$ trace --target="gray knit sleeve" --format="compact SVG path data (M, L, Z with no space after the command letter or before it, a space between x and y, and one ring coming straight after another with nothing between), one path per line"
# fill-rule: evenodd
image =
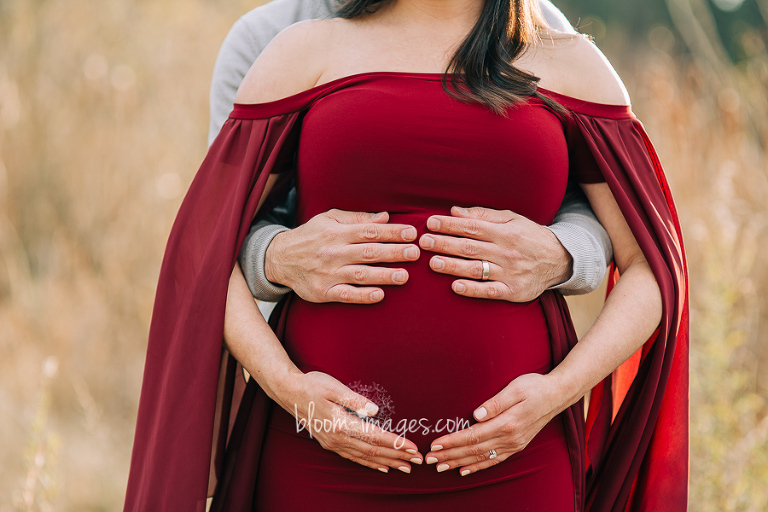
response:
M601 283L606 273L606 267L613 257L612 246L609 236L594 214L584 194L578 186L569 188L552 225L548 227L556 236L572 257L573 261L573 274L569 280L551 288L558 290L565 295L585 294L595 290Z

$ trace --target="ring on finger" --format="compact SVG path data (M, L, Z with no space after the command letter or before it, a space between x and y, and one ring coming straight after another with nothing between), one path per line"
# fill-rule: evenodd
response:
M485 260L481 260L482 266L482 275L481 280L486 282L489 278L490 274L490 264L489 262Z
M488 457L489 459L493 459L497 457L497 453L495 449L491 449Z

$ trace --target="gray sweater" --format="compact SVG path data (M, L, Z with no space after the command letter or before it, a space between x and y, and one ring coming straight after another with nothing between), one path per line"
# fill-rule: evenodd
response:
M258 55L277 34L289 25L302 20L330 17L332 10L327 0L274 0L245 14L235 23L222 44L214 69L210 94L210 108L209 145L214 140L230 113L240 84ZM607 263L612 259L612 248L609 237L594 215L583 193L577 187L569 190L552 225L547 227L554 233L573 259L573 273L570 279L555 287L565 294L581 294L593 291L601 282L605 275ZM296 199L293 190L285 203L274 211L271 216L252 227L244 243L240 256L240 262L245 278L254 297L262 301L275 301L290 290L267 281L264 271L264 259L267 248L274 236L292 226ZM560 11L547 0L539 0L540 7L549 25L558 30L572 32L572 28Z

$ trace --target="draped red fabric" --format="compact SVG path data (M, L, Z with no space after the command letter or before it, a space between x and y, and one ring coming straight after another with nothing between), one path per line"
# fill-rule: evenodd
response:
M343 78L273 103L237 106L210 149L183 202L171 232L161 270L152 320L125 507L125 511L205 511L207 491L216 489L212 510L247 510L252 502L263 426L266 398L252 380L244 387L235 363L221 346L228 279L270 172L291 171L301 117L319 97L375 79L382 73L367 73ZM606 179L658 281L663 299L663 317L655 340L644 347L643 358L615 412L611 376L592 394L586 430L581 402L564 412L577 499L590 511L681 511L687 508L688 435L688 317L686 269L678 220L661 167L642 127L626 107L598 105L551 93L552 97L573 112L577 128L568 134L569 142L586 148L583 165L596 165ZM561 361L577 340L562 296L549 291L541 300L549 324L554 361ZM268 210L284 187L278 187L261 211ZM272 327L280 334L279 313Z

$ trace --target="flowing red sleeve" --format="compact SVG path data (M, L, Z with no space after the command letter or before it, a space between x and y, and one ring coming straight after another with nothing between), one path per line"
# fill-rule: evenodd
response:
M571 110L572 116L568 137L572 155L580 155L571 164L586 181L601 181L593 177L597 171L608 184L651 268L660 288L662 299L662 320L654 336L626 363L592 391L582 446L585 451L586 476L583 488L587 510L591 512L658 511L678 512L687 510L689 445L688 338L688 307L687 270L678 217L662 167L642 125L626 107L588 103L557 95L556 99ZM551 315L565 309L563 304L548 306ZM559 340L556 346L571 347L575 340ZM570 412L571 422L575 424L578 412ZM579 440L572 440L572 445L579 446ZM620 276L612 271L614 281Z
M180 208L169 238L160 274L151 324L125 507L126 511L169 510L205 511L215 419L222 409L217 404L223 347L222 338L227 290L230 275L270 173L290 168L295 142L295 130L300 114L289 113L266 118L229 119L204 160Z

